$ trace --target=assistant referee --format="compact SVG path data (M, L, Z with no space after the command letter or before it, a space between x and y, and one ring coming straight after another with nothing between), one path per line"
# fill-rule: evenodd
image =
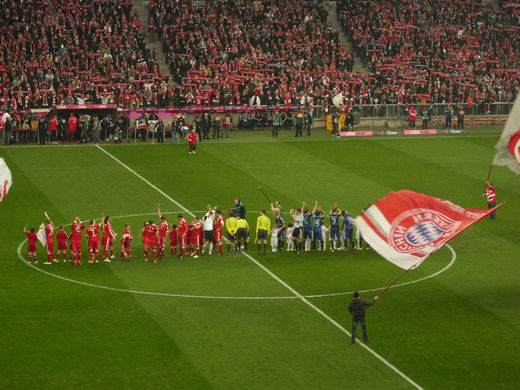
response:
M255 243L259 244L258 245L258 255L261 255L261 241L263 240L264 245L263 250L263 254L266 255L267 247L267 238L271 228L271 224L270 219L266 215L266 211L261 209L260 215L257 219L256 232Z

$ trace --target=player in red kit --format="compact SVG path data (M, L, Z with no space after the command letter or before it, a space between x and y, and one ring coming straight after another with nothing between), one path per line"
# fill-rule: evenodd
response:
M140 234L143 236L143 242L145 257L145 261L148 261L149 257L149 248L151 247L153 251L153 255L154 263L157 263L157 254L158 232L158 227L155 223L151 220L146 223Z
M23 231L27 237L28 241L28 245L29 263L33 262L34 264L38 263L36 255L37 253L37 248L36 244L38 240L37 234L35 232L35 227L31 227L30 231L27 231L27 225L28 227L27 223L24 227Z
M195 130L195 128L193 128L190 133L186 137L189 144L189 154L195 154L196 144L198 139L198 135Z
M186 244L187 244L186 240L187 236L188 226L187 222L184 218L182 214L178 214L178 240L180 247L180 258L183 259L184 257Z
M123 233L121 237L121 261L128 260L131 258L131 240L133 239L133 235L131 233L129 224L125 224L125 227Z
M191 234L191 244L193 245L195 252L192 252L192 256L195 258L199 258L200 245L202 238L203 234L202 225L198 217L194 217L194 219L191 225L192 229Z
M161 260L164 260L165 252L165 243L169 230L169 226L165 216L161 215L160 209L160 205L158 204L157 206L158 210L158 214L161 221L159 227L158 231L159 245L159 253Z
M82 230L86 227L84 223L80 220L77 216L71 225L71 232L70 237L72 256L75 266L81 265L81 254L82 250L81 246L82 234Z
M113 242L116 235L114 231L113 231L110 223L112 219L108 216L105 216L103 223L103 229L102 242L101 244L103 248L104 258L104 262L112 262L108 257L108 249L110 249L111 258L114 259Z
M61 252L62 256L63 262L66 262L67 241L69 237L67 233L65 232L64 227L63 225L60 225L56 237L58 242L57 247L57 261L59 258Z
M177 252L178 238L178 233L177 228L175 224L171 224L171 230L169 231L170 245L170 251L173 256L176 256Z
M221 214L221 210L216 210L216 216L214 224L214 235L215 247L218 244L219 251L217 255L222 255L222 236L224 224L224 220Z
M52 264L51 261L57 262L57 261L54 254L54 226L47 213L44 210L44 214L46 218L46 223L44 226L45 233L46 237L46 244L47 258L48 260L44 264L48 265Z
M87 228L86 235L88 239L89 263L94 263L94 257L96 262L99 262L99 236L100 238L99 229L103 229L103 223L97 224L94 219L90 221L90 226ZM104 217L102 214L102 222Z

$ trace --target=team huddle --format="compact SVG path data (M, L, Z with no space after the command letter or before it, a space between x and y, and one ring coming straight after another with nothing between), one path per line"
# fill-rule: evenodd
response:
M227 229L227 254L230 255L232 246L236 255L242 251L248 252L250 229L245 217L246 209L239 199L235 199L235 206L225 212L227 217L225 221L219 208L208 205L206 213L202 218L195 216L190 224L181 213L177 215L178 223L169 225L158 204L157 211L160 221L158 226L153 220L146 221L138 236L142 238L145 262L153 258L154 263L165 258L167 241L169 241L170 254L182 259L187 255L197 258L207 252L210 256L217 247L216 255L223 255L223 227ZM328 217L316 201L312 210L305 208L305 201L300 209L290 210L290 222L286 225L282 207L279 202L271 203L271 209L274 215L274 224L267 216L265 210L261 210L257 220L256 233L254 241L258 246L258 255L266 254L269 235L271 250L274 253L284 250L296 252L326 250L327 234L329 232L330 250L335 251L361 249L364 241L358 230L357 236L358 246L355 246L353 237L354 225L351 214L335 205L331 209L328 215L330 226L326 227L324 221ZM29 262L37 263L37 241L44 245L47 255L46 265L59 262L60 258L66 263L67 250L70 250L69 261L76 266L81 265L83 233L85 234L89 256L88 263L100 262L102 250L102 261L109 262L115 258L114 247L117 236L111 225L111 217L102 214L99 223L92 219L87 227L77 216L70 225L70 235L65 230L64 225L60 225L56 234L54 225L48 214L44 212L46 220L37 233L35 226L28 230L26 224L23 230L28 240ZM125 224L123 232L120 237L120 261L127 261L131 259L131 245L134 237L129 224ZM55 238L57 242L57 252L54 251Z

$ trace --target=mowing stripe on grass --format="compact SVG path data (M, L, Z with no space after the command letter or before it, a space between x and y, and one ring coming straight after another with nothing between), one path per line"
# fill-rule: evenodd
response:
M247 253L241 252L249 259L292 293L303 302L330 322L350 338L351 334L344 327L329 316L303 296L263 265ZM196 216L183 206L131 168L129 167L110 153L98 145L95 146L121 165L130 172L135 175L169 200L192 216ZM396 373L417 389L423 390L423 388L401 371L371 348L364 344L360 344L362 347L378 359Z
M25 239L19 244L17 251L18 258L32 268L46 275L65 281L82 285L89 287L97 288L119 292L123 292L136 294L162 296L180 298L202 299L225 300L289 300L300 299L300 297L295 295L287 296L213 296L186 294L153 292L154 291L131 290L96 284L86 282L61 276L38 267L28 261L22 254L22 247L29 240ZM417 283L435 277L448 269L453 265L456 260L456 252L448 245L447 245L452 253L452 258L449 264L440 270L432 274L419 279L414 280L393 285L389 288L395 288ZM320 298L347 295L352 295L354 291L311 295L303 295L304 298ZM361 293L379 291L386 287L373 288L357 291Z

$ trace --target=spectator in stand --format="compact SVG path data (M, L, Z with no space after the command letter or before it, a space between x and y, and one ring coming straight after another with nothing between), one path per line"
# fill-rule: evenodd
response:
M13 130L13 124L11 115L8 113L4 113L2 119L3 124L4 140L4 145L10 145L11 141L11 138Z
M452 119L454 112L453 108L449 102L448 104L445 108L445 112L444 110L445 116L445 121L444 128L446 129L451 129Z
M220 137L220 131L222 123L222 120L219 114L216 114L212 124L213 130L213 139L219 139Z
M53 144L57 144L58 123L57 114L53 114L49 122L49 124L50 142Z
M78 127L78 118L73 114L75 113L71 113L67 122L67 129L68 127L67 134L67 138L69 142L72 142L76 140L76 136Z
M411 128L415 128L415 124L417 116L417 111L414 106L412 106L409 111L409 124Z
M49 129L49 121L46 115L42 115L39 119L38 127L39 139L39 144L41 145L45 145L48 131Z
M457 113L457 129L464 129L464 116L465 114L463 106L460 106Z

